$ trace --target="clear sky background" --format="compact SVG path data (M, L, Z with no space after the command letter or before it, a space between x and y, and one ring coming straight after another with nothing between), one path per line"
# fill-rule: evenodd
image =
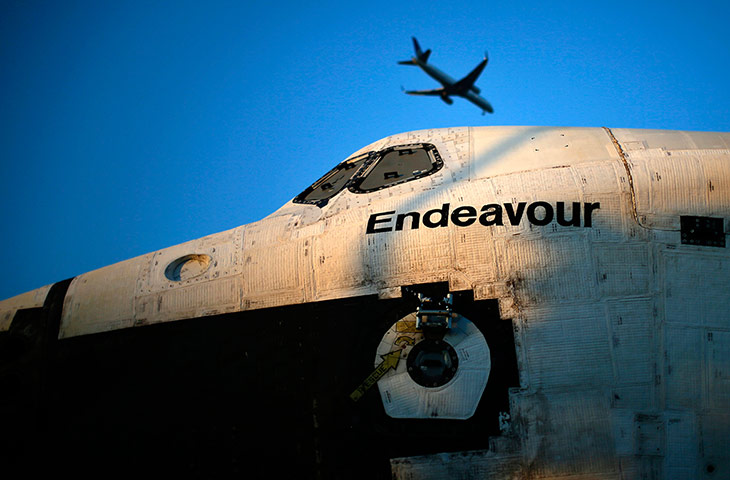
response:
M496 125L595 126L730 131L730 3L717 1L586 2L582 1L295 2L1 1L0 11L0 250L3 254L0 299L5 298L135 256L258 220L281 206L354 151L385 136L422 128ZM451 107L436 98L405 96L400 89L429 89L439 86L417 68L395 64L412 56L411 35L433 51L429 61L457 79L467 74L488 50L490 61L477 84L496 112L483 117L478 108L458 97Z

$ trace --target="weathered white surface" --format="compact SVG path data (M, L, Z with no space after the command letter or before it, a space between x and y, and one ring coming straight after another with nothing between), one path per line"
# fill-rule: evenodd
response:
M641 224L651 228L679 230L679 214L689 214L704 216L726 216L728 205L728 192L730 188L730 169L728 163L730 156L730 140L728 134L715 134L708 132L678 132L616 129L612 131L620 143L630 166L636 192L637 210ZM730 220L726 218L726 226Z
M85 334L131 327L135 324L136 287L153 254L148 254L78 276L71 282L65 299L59 334L59 339Z
M42 307L52 285L49 285L18 295L0 302L0 332L8 330L17 310L21 309Z
M464 480L490 478L497 478L506 480L523 478L520 469L520 457L515 455L503 455L490 451L469 451L471 452L446 453L435 455L391 459L391 470L394 478L405 480Z
M501 317L513 320L521 388L511 394L511 443L502 449L470 454L468 463L451 456L393 462L397 478L470 478L468 472L493 478L727 478L730 474L730 274L730 249L680 244L680 215L721 217L730 232L730 133L526 127L484 127L429 130L400 134L376 142L360 152L416 142L434 143L443 158L444 168L431 176L367 194L341 192L323 208L290 203L262 221L149 254L76 277L67 294L60 338L185 318L371 294L387 299L399 295L399 286L447 280L452 290L473 290L476 299L498 299ZM451 207L535 202L601 204L592 217L592 226L534 225L524 219L518 224L454 226L365 234L369 215L389 211L422 213L449 203ZM163 273L170 261L191 254L209 254L215 263L202 275L182 282L170 282ZM7 329L16 309L42 305L47 287L0 303L0 330Z

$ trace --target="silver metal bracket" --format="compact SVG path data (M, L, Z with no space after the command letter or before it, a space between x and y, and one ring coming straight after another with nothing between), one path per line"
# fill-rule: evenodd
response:
M440 301L436 301L419 293L418 297L420 304L417 309L416 314L416 328L419 329L429 330L433 329L438 330L446 330L451 328L452 324L453 311L452 307L453 301L453 297L450 292L445 298Z

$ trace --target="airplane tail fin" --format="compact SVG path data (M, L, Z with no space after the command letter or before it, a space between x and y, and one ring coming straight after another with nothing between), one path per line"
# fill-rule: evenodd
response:
M431 53L431 50L429 49L424 52L422 51L420 46L416 38L412 37L415 52L418 59L422 61L423 63L427 63L427 61Z
M427 63L429 57L432 51L429 49L424 52L422 51L420 46L416 38L412 36L412 39L416 56L412 60L401 61L397 64L406 65L417 65L415 58L417 58L423 63Z

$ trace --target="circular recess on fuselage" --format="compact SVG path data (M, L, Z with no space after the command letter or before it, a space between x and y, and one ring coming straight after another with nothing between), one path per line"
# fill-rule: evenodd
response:
M432 388L439 387L449 382L454 376L458 368L459 361L457 353L451 345L445 341L441 340L436 340L426 339L414 345L407 357L408 375L419 385Z
M486 386L491 367L490 351L485 338L476 326L466 318L456 313L452 318L452 325L438 342L433 338L427 340L423 331L416 328L417 320L416 312L412 312L399 320L386 332L377 348L373 366L380 372L389 365L385 363L390 358L391 369L386 370L376 384L387 415L393 418L466 419L473 415ZM417 383L408 367L421 370L421 377ZM392 355L399 352L398 361Z
M181 257L171 262L165 269L165 275L168 280L179 282L191 279L203 274L209 269L212 259L210 255L204 254L190 254Z

